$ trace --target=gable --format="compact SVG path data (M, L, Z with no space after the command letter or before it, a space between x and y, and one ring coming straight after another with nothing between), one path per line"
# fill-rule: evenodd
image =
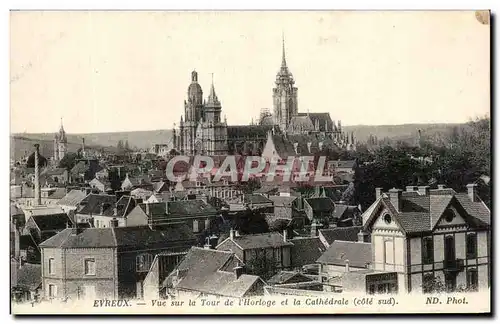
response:
M468 220L467 222L466 217L462 211L457 206L456 202L452 201L448 207L444 210L437 222L435 228L440 228L454 226L464 226L468 225Z
M381 205L374 217L373 221L372 230L388 230L404 232L404 230L399 223L396 216L388 209ZM390 222L386 222L386 215L389 216L387 220L390 220Z

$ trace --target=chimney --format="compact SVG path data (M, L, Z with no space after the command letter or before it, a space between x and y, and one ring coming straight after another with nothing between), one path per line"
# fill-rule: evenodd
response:
M406 192L411 192L415 191L415 186L406 186Z
M425 196L429 195L430 191L430 190L429 186L419 186L418 189L419 194L422 195L427 195Z
M212 247L210 243L210 237L206 237L205 240L204 250L205 249L211 249Z
M147 216L150 216L150 209L149 204L147 201L145 204L145 208L146 208L145 212Z
M376 199L377 199L382 196L382 188L375 188Z
M169 201L166 201L165 204L165 214L168 215L169 213L169 208L168 204L169 206Z
M118 220L115 218L113 218L110 222L111 227L114 228L118 227Z
M390 200L392 204L396 209L399 212L401 212L401 199L402 192L400 189L396 189L394 188L389 190L389 194Z
M477 194L477 184L473 183L469 184L468 183L467 187L469 199L473 202L477 202L478 201Z
M445 185L443 184L438 184L438 190L442 190L445 189Z
M358 242L366 242L367 240L367 233L363 232L363 230L360 230L360 231L357 236L358 236Z
M113 216L118 216L118 210L116 206L113 208Z
M100 215L103 215L104 213L105 208L105 204L103 203L101 203L100 208Z
M288 233L287 229L284 229L283 232L283 237L285 244L287 241L288 237Z
M231 240L234 239L234 230L232 229L230 229L230 238Z
M236 237L240 237L240 235L239 230L235 230L234 232L234 236Z
M349 264L349 260L346 260L345 263L345 272L349 272L350 270Z
M39 144L35 144L35 160L34 158L35 166L35 204L38 206L42 205L41 204L41 199L40 184L39 175L40 177L39 162Z
M243 268L240 264L239 261L237 265L237 266L233 268L233 269L235 276L236 279L240 279L239 278L243 273Z

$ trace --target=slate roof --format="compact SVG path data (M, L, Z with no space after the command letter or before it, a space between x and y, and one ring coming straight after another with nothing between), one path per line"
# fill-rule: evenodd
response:
M149 203L149 210L152 218L158 218L163 216L172 215L190 217L188 216L203 215L210 215L218 213L215 208L201 200L195 199L197 200L187 200L173 201L153 203ZM146 211L147 207L145 203L138 204L142 210L147 214ZM168 210L167 212L166 204L168 204Z
M296 278L299 280L295 281L294 279L294 282L309 282L314 280L304 275L303 276L300 272L294 271L281 271L272 277L266 282L271 285L281 284L285 284L289 283L291 279Z
M123 196L116 202L117 215L114 215L114 210L109 209L105 211L107 212L106 213L112 212L113 213L108 216L120 217L122 218L127 216L135 207L136 206L136 202L134 198L130 196Z
M327 243L331 245L335 241L350 241L354 242L358 240L358 233L362 230L363 226L352 226L350 227L340 227L324 229L320 229L318 233L323 236Z
M333 217L339 219L352 218L357 214L355 213L359 213L359 210L357 206L351 206L343 204L335 204L335 208L333 212Z
M291 238L289 242L293 243L293 247L291 249L291 259L293 267L299 267L310 264L314 264L319 257L325 252L326 248L318 237L309 237L299 238Z
M287 207L291 207L293 203L297 198L296 196L269 196L269 198L274 204L274 206Z
M417 192L402 192L401 212L398 212L391 202L388 195L384 194L379 202L386 207L407 234L426 232L432 231L438 222L444 212L451 203L461 207L465 212L466 220L475 226L490 226L491 222L491 217L490 210L486 207L482 201L473 202L469 197L467 193L456 193L453 189L447 188L436 190L430 190L430 195L422 195ZM365 227L371 226L371 221L376 214L378 200L366 210L363 216Z
M285 242L283 236L279 233L273 232L268 233L255 234L236 236L231 240L244 250L256 249L269 248L276 248L286 246L293 246L293 244L289 242Z
M85 192L84 192L80 190L72 190L66 194L62 199L57 202L58 205L67 206L73 206L75 207L79 205L79 204L86 196Z
M18 262L11 262L11 286L23 288L29 290L34 290L40 286L42 282L41 275L41 265L39 264L25 263L19 270L18 266ZM15 275L17 271L17 281Z
M296 115L301 116L309 116L310 119L312 124L315 125L318 120L319 124L320 131L325 131L325 123L326 121L328 127L328 131L332 131L335 127L329 113L299 113Z
M152 229L148 226L117 227L101 228L91 228L83 229L77 234L73 234L74 229L70 228L62 231L40 244L40 247L67 248L106 248L123 247L144 248L162 243L166 243L182 241L190 241L195 242L195 237L190 228L185 223L174 223L159 230Z
M89 215L91 214L96 215L100 215L109 214L109 209L112 212L116 202L116 195L99 194L95 194L91 193L84 198L80 203L80 208L76 213ZM101 206L105 207L101 214Z
M66 229L67 227L72 225L71 219L64 213L60 214L44 215L35 216L30 218L42 232L45 231L50 231Z
M308 198L304 200L310 205L314 212L330 212L334 211L335 206L333 202L330 198L326 197L320 197L316 198Z
M222 251L192 247L181 263L177 267L172 274L174 274L178 268L181 279L174 288L179 289L196 291L201 293L219 295L230 297L243 297L257 281L261 281L260 277L251 275L243 274L237 279L231 268L236 265L237 259L233 253ZM164 287L169 284L170 277L164 281ZM227 270L229 271L221 271L221 269Z
M354 267L365 268L369 262L371 264L372 256L372 247L371 243L339 241L334 241L326 251L321 256L317 261L317 263L342 266L345 266L347 260L349 261L349 265Z
M257 194L245 194L244 197L244 202L248 204L271 204L274 202L269 199L261 195Z

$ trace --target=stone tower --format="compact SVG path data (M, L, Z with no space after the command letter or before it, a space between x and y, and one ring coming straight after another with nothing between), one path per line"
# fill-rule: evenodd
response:
M190 155L194 154L195 141L197 124L202 119L203 107L203 92L201 87L198 82L198 73L194 70L191 74L191 83L188 88L187 95L187 99L184 103L185 113L185 120L183 120L181 116L180 127L180 138L179 149L181 153Z
M202 128L202 152L199 153L210 155L222 155L226 154L228 150L227 139L227 127L226 122L221 120L221 114L222 106L216 94L212 76L212 82L209 96L204 106Z
M65 131L63 126L62 119L61 120L61 124L60 129L58 133L56 133L54 140L54 162L58 163L65 156L67 152L67 139Z
M294 86L295 82L292 75L287 66L285 54L285 47L284 38L283 36L282 61L279 72L277 74L275 84L275 88L273 88L273 113L275 126L277 124L284 133L289 124L291 117L298 113L297 93L298 89Z

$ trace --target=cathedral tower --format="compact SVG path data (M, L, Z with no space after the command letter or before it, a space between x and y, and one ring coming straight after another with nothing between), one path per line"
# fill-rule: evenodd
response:
M66 135L61 118L61 124L60 129L58 133L56 133L54 140L54 162L58 163L65 156L67 152L67 139Z
M285 49L284 36L283 38L282 61L280 69L276 76L275 87L273 90L273 108L274 123L279 126L284 133L288 126L291 118L298 113L297 94L298 89L294 86L295 82L292 75L287 66L285 54Z

